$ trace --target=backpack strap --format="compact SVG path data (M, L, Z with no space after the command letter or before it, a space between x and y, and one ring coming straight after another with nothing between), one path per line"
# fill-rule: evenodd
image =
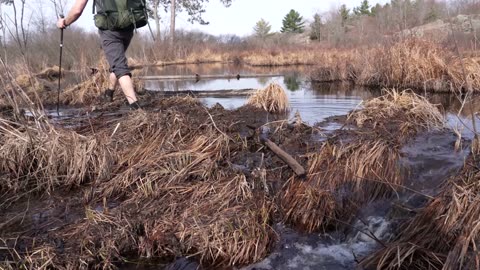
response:
M95 14L96 14L96 0L93 0L92 13Z

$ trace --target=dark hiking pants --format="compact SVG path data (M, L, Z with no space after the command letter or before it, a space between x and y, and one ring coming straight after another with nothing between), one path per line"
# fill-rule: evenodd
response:
M125 53L128 48L133 37L133 30L129 31L121 31L99 30L101 40L103 49L107 60L110 66L110 72L113 72L117 78L127 75L131 76L131 71L128 65L126 55Z

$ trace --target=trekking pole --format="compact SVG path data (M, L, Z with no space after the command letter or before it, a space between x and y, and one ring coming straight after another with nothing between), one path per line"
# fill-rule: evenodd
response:
M64 30L65 29L61 28L60 43L60 48L59 73L58 85L57 98L57 115L60 116L59 111L60 95L61 85L62 69L62 65L63 47L64 34ZM62 14L58 16L63 19L65 17Z

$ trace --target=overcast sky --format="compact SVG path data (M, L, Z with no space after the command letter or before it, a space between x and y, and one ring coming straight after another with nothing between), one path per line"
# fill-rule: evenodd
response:
M214 35L227 34L234 34L243 36L251 34L255 23L262 18L269 22L272 26L272 31L279 31L281 27L283 17L292 9L296 10L307 20L311 19L316 12L322 13L338 7L344 3L350 8L358 6L362 0L346 0L342 1L326 0L297 0L293 1L289 0L233 0L232 4L229 8L225 8L218 0L210 0L210 3L206 7L206 12L203 17L211 24L204 26L189 23L185 14L179 14L177 17L177 27L190 30L197 29ZM90 30L94 31L92 10L91 6L93 1L89 0L89 3L77 25ZM53 14L54 7L45 0L40 1L45 1L44 8L48 18L52 18L52 23L55 22ZM162 30L169 27L170 14L166 13L162 13ZM387 0L370 0L371 5L388 2ZM70 5L75 0L69 0ZM67 10L71 6L67 4Z

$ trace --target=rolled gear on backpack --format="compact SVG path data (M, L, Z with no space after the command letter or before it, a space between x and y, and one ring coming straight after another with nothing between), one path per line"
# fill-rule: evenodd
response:
M101 30L110 30L115 31L127 29L134 29L144 27L148 22L148 16L144 0L95 0L93 6L95 17L94 15L95 26ZM97 10L95 15L95 9Z

